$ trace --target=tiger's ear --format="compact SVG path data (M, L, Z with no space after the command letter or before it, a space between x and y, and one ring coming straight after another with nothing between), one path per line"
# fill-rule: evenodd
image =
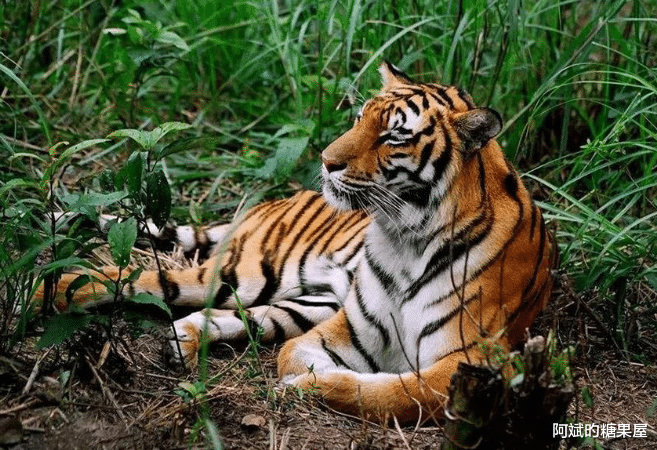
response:
M389 62L385 60L380 67L379 71L382 77L383 85L383 91L391 89L397 86L402 85L414 84L414 82L404 73L398 68Z
M453 122L456 132L463 142L461 150L467 157L483 147L492 139L498 135L502 128L503 123L500 114L495 110L488 108L478 108L462 113L456 114Z

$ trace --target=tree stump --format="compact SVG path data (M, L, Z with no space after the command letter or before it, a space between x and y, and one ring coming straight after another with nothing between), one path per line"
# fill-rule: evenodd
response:
M461 363L451 380L448 403L445 408L445 439L440 450L475 449L479 450L514 449L546 450L558 448L559 440L553 436L553 423L563 423L568 406L574 395L574 388L570 380L554 380L550 364L551 358L542 337L529 339L520 358L524 369L519 377L514 377L513 383L505 379L500 369Z

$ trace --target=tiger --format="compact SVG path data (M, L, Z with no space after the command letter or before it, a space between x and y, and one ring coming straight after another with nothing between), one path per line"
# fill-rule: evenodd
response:
M442 417L450 379L460 362L485 361L490 343L507 352L520 344L537 314L546 306L552 291L553 274L558 264L558 249L540 211L495 138L503 128L501 115L493 109L476 106L471 95L459 87L417 82L387 61L380 66L382 90L362 105L351 128L329 145L321 154L322 193L302 191L289 198L274 200L254 206L231 224L208 230L183 229L177 237L216 243L215 255L193 269L145 272L127 284L128 296L144 291L161 297L169 304L203 308L175 321L168 339L172 360L196 367L201 343L246 339L250 330L259 330L261 342L284 342L276 360L280 384L317 392L331 408L364 418L410 422ZM56 285L56 305L63 310L73 303L82 306L111 301L102 279L117 279L119 268L107 267L91 272L95 280L74 291L71 284L81 273L66 273Z

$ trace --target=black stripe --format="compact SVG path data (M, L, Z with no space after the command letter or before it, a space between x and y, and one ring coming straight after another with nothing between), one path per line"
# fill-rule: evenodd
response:
M166 303L170 303L174 301L178 298L180 294L180 290L178 284L168 278L168 272L163 270L158 272L159 278L159 282L161 286L164 296L164 300Z
M403 111L400 107L396 107L395 112L395 113L400 115L402 120L402 124L406 123L407 119L407 116L404 110ZM396 128L395 126L394 128Z
M278 209L284 206L290 199L280 199L261 203L251 208L245 212L243 216L238 218L239 223L243 223L247 221L259 213L263 210L265 215L270 215Z
M537 217L540 213L537 206L536 205L532 203L531 215L530 216L531 218L529 235L529 239L530 243L533 240Z
M315 248L318 242L325 236L325 232L329 230L335 221L335 219L331 216L320 226L316 228L308 239L312 241L307 245L299 261L298 274L299 283L303 286L306 282L304 271L306 266L306 261L310 254Z
M433 115L429 117L429 124L424 128L418 132L419 134L428 136L432 136L435 132L435 128L437 124L436 118Z
M248 328L248 332L252 338L257 339L259 330L262 327L256 320L252 318L248 311L244 311L244 316L242 316L238 310L233 311L233 316L238 320L245 324Z
M326 210L329 212L328 217L324 219L322 223L317 225L312 232L306 239L312 242L311 248L320 239L316 239L317 236L322 237L325 230L331 227L333 223L337 220L335 214L330 211L326 202L321 208L322 211Z
M386 167L380 164L380 169L384 177L388 180L393 180L401 173L407 174L407 178L410 180L416 180L416 176L414 172L405 167L401 166L393 166L393 168Z
M507 240L503 246L483 265L474 271L470 273L468 278L465 282L466 284L477 277L492 265L504 254L506 249L515 239L518 235L517 231L521 229L519 225L523 222L522 211L522 205L519 203L520 212L519 216L514 227L514 233L511 239ZM445 299L452 295L454 291L451 292L433 301L424 307L426 309L440 303Z
M214 306L219 306L229 299L235 289L237 290L239 282L235 268L240 263L244 245L249 237L246 233L238 238L231 239L231 247L228 251L230 256L226 264L223 265L219 273L221 283L220 287L215 295Z
M457 94L462 101L467 105L469 109L473 109L475 106L469 99L469 95L466 91L461 88L457 88Z
M400 78L402 82L413 85L414 83L410 78L410 77L395 66L389 62L385 61L386 66L389 71L397 78Z
M269 252L264 255L264 256L260 263L262 274L265 279L265 283L255 300L248 306L256 306L268 304L278 289L280 284L279 279L274 272L274 270L270 262Z
M425 325L417 339L417 344L415 345L419 348L421 340L440 330L442 328L449 322L456 317L459 313L463 311L463 307L468 305L475 299L479 297L479 294L477 293L464 301L462 305L460 302L459 305L446 315L440 318Z
M486 193L488 192L486 184L486 176L485 167L482 156L480 152L477 153L478 168L479 172L478 177L479 175L480 186L481 198L480 205L483 205L487 197Z
M427 95L434 99L437 103L441 105L446 107L448 106L444 100L433 92L428 92Z
M278 263L279 269L279 277L281 277L285 268L286 263L294 249L296 248L300 241L301 236L310 229L310 226L324 210L326 204L320 195L316 194L302 206L300 213L293 218L293 224L288 233L288 236L295 227L299 228L296 234L291 239L291 243L283 257ZM322 205L316 209L308 220L302 220L304 215L309 211L312 211L312 208L317 201L322 201Z
M195 243L194 247L185 253L187 255L193 256L194 252L198 250L198 258L202 260L207 259L209 255L212 248L212 243L208 237L206 231L198 228L193 226L193 228ZM178 237L176 241L181 242L181 241Z
M423 136L427 136L431 137L435 132L435 128L437 123L435 116L430 116L429 120L429 124L424 128L412 136L406 139L404 145L408 146L409 145L417 145L422 137Z
M289 307L288 307L275 304L271 307L278 309L287 313L297 327L304 333L308 331L313 328L316 324L312 321L307 318L297 311Z
M547 279L541 286L530 298L525 298L523 295L522 302L517 309L510 314L506 321L507 326L513 323L518 317L522 313L524 313L529 310L530 311L535 307L537 302L541 300L546 294L546 291L551 284Z
M433 140L424 145L421 151L419 163L415 173L418 177L428 162L436 142L437 141Z
M445 100L451 109L454 109L454 104L452 99L443 88L439 88L437 89L436 90L437 94Z
M378 330L381 335L383 340L384 348L388 348L390 343L390 337L387 329L383 325L379 319L371 314L366 308L364 303L360 289L360 285L356 282L355 289L355 293L358 307L361 313L366 320Z
M381 371L378 365L371 355L369 355L362 345L356 334L354 329L348 317L346 317L346 321L352 344L356 350L360 353L363 358L367 363L372 373L377 373Z
M204 277L207 270L207 268L205 267L199 267L197 274L197 280L199 284L204 284Z
M348 264L360 251L362 248L364 244L364 239L361 239L354 247L350 253L348 254L344 260L344 264ZM342 248L337 250L338 251L342 250ZM364 229L367 225L363 227ZM357 232L360 233L360 230Z
M458 260L473 248L482 242L488 235L492 227L492 221L488 220L487 214L480 214L476 219L451 240L444 245L433 254L424 273L406 291L406 296L402 301L402 305L412 300L425 285L449 268L451 264ZM473 229L481 223L485 223L484 229L474 235L470 235Z
M429 205L431 198L431 194L432 188L428 185L422 185L424 186L415 187L407 189L402 191L398 194L400 198L406 202L416 205L420 207L425 207Z
M365 261L368 266L381 285L389 296L393 296L396 292L394 288L396 284L394 278L390 275L385 272L375 259L373 255L369 251L368 247L366 245L365 250Z
M407 100L406 98L406 103L410 109L414 112L415 115L419 116L420 114L420 108L415 103L412 99L408 98Z
M329 349L323 336L321 338L321 344L322 348L325 352L331 359L333 363L337 366L341 366L346 368L348 369L352 369L345 362L337 353L330 349Z
M274 318L270 317L274 330L274 334L273 341L278 342L282 342L286 340L286 332L282 325L277 321Z
M287 215L289 211L295 207L299 203L291 201L293 199L288 199L287 203L287 207L282 210L272 221L272 222L265 232L260 246L260 250L263 255L266 251L268 246L275 248L281 243L273 240L272 235L275 230L279 229L279 237L281 237L279 225L284 224L282 221ZM267 210L265 220L274 214L270 211Z
M441 125L444 141L444 147L442 152L440 156L433 162L434 170L434 182L436 183L442 178L445 171L452 157L452 147L453 149L451 138L444 124L441 123Z
M344 228L353 220L356 222L360 221L354 218L358 216L351 216L345 215L345 218L339 223L337 222L333 225L331 234L326 237L326 240L322 246L319 250L318 254L325 254L328 247L333 241L339 233L341 233ZM348 226L351 227L351 225Z
M228 300L233 293L238 287L238 280L235 271L231 269L227 271L221 270L220 275L221 285L215 296L213 304L216 307L220 306Z
M430 104L428 99L424 92L422 94L422 106L426 111L430 106Z
M517 179L514 172L508 172L504 178L503 182L506 193L516 201L520 202L518 195L518 191L519 187Z
M301 306L316 308L325 307L331 308L332 310L336 312L340 309L340 305L334 301L309 301L298 298L286 299L286 300L292 302ZM325 293L328 291L322 291Z
M340 252L346 248L365 228L369 226L369 221L365 221L366 217L364 212L360 211L359 215L358 220L343 229L343 232L346 234L351 232L351 236L347 239L345 239L340 247L334 250L334 253ZM353 232L350 230L355 227L358 226L357 230ZM362 244L362 239L361 242L357 244L358 249ZM349 260L354 256L351 256L346 259ZM352 255L358 252L354 252L352 251Z
M522 297L524 299L533 287L536 281L539 269L543 261L546 244L546 233L545 224L543 219L541 216L540 223L540 230L538 254L536 260L532 276L526 286L523 290Z

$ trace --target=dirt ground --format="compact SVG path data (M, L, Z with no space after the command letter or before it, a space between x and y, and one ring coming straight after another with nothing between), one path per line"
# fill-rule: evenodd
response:
M276 387L274 378L277 347L264 347L255 359L245 347L232 347L222 343L211 349L207 370L210 376L204 384L196 385L199 375L174 372L162 363L159 338L146 336L131 340L124 336L104 358L103 349L110 347L101 334L91 332L58 349L35 351L27 341L22 350L10 356L0 356L0 448L13 450L78 449L159 449L211 448L207 439L214 428L227 449L348 449L352 450L439 449L443 438L441 426L406 427L382 426L343 416L324 407L316 398ZM594 399L591 408L580 394L570 407L572 420L596 425L629 424L633 432L636 424L645 424L645 437L597 438L603 449L657 449L657 367L653 364L630 363L624 360L589 316L576 308L572 299L558 294L552 306L539 320L535 331L541 333L551 326L557 328L559 346L576 344L579 349L575 362L576 382L579 387L586 387ZM205 427L207 417L215 427ZM560 448L569 447L565 440Z

